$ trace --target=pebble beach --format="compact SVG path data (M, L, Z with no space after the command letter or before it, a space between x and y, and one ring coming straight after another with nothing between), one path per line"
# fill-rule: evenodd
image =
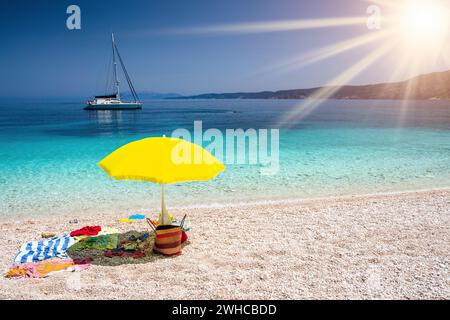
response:
M181 255L169 257L151 254L143 258L106 258L93 261L90 268L78 272L60 271L43 278L1 279L0 299L315 299L450 299L449 265L450 261L450 189L441 190L300 200L232 204L225 206L175 208L169 209L175 217L182 217L186 212L188 223L192 229L189 233L190 238ZM121 225L118 221L124 214L113 210L103 212L85 212L32 216L2 216L0 242L2 249L0 261L4 274L11 266L15 255L22 244L31 240L39 240L42 232L66 233L86 225L99 225L117 228L122 233L130 230L145 231L149 229L144 221Z

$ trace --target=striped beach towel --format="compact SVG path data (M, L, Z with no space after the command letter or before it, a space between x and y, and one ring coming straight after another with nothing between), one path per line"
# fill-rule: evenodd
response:
M13 261L17 264L29 262L35 262L42 261L47 259L56 257L61 258L66 258L68 257L66 252L69 247L75 243L75 239L69 235L65 234L65 235L42 240L29 242L23 245Z

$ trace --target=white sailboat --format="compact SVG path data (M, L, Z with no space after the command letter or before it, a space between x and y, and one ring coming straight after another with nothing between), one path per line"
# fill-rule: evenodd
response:
M111 35L112 41L112 54L113 72L115 93L111 94L102 95L96 96L93 100L89 100L86 107L83 109L88 110L113 110L136 109L141 109L142 105L132 83L119 52L115 43L114 34ZM117 59L120 64L122 70L125 77L131 93L133 97L134 101L127 102L121 100L120 91L120 83L118 79L117 64Z

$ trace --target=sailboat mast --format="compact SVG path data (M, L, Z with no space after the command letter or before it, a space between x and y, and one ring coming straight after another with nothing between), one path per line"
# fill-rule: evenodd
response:
M120 63L121 67L126 79L130 90L134 98L134 102L136 103L139 103L140 101L138 96L131 81L131 80L130 76L129 76L122 59L118 49L116 45L115 47L115 51L117 55L117 57Z
M116 54L115 51L115 44L114 33L111 34L112 40L112 46L113 54L112 52L113 58L113 63L114 75L116 90L116 95L117 99L120 99L120 95L119 82L117 72Z

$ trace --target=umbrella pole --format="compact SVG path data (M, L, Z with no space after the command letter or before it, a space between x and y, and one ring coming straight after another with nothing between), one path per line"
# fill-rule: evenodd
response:
M165 204L164 187L164 183L161 183L161 221L160 221L162 225L165 225L170 224L170 218L167 211Z

